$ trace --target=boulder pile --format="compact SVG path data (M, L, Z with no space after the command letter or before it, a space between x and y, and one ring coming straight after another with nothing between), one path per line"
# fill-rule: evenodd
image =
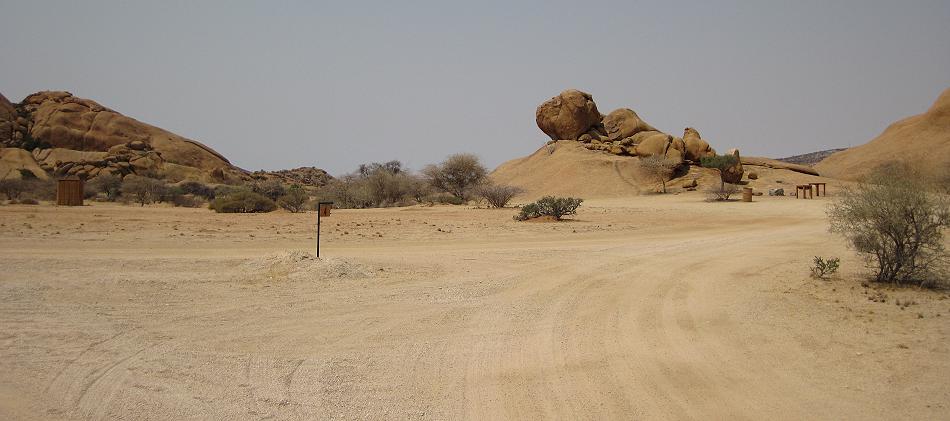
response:
M679 163L698 165L703 157L713 156L717 153L700 135L696 129L687 126L682 137L674 137L659 130L646 122L633 110L626 108L617 109L606 115L600 114L591 94L571 89L563 92L538 106L536 116L538 127L554 141L561 140L579 141L587 149L616 155L637 157L664 156ZM727 182L735 182L742 178L743 170L738 159L736 166L725 171L723 175ZM738 150L733 150L729 153L739 157Z

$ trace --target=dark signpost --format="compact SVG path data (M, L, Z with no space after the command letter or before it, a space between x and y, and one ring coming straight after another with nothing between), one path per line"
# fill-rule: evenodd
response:
M316 248L316 257L320 258L320 243L321 221L321 217L329 217L332 206L334 202L318 202L318 214L317 225Z

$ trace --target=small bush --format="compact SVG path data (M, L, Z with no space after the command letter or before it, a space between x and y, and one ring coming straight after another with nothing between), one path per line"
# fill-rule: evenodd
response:
M711 201L725 201L729 200L731 196L740 192L740 187L737 185L729 183L722 183L718 186L713 186L706 189L707 199Z
M198 208L204 205L205 201L201 198L192 194L174 194L170 196L170 202L176 207Z
M279 198L277 203L282 208L293 213L303 212L306 208L306 204L309 199L307 192L300 186L295 184L288 189L287 193Z
M277 200L286 193L286 189L282 183L278 180L272 179L264 181L252 183L251 188L254 192L264 196L273 201Z
M94 196L99 193L103 193L108 201L113 202L120 196L122 188L122 178L110 173L106 173L98 176L86 184L86 191L91 192Z
M493 207L498 208L504 208L517 195L523 192L523 189L518 187L500 184L483 184L475 189L475 195L484 199Z
M128 175L123 180L121 186L121 193L128 199L140 204L140 206L158 201L166 194L166 186L161 180L135 175Z
M19 204L26 205L38 205L39 203L38 201L32 198L26 198L19 201Z
M522 221L539 217L541 216L540 211L540 207L535 203L530 203L521 207L519 214L514 217L515 220Z
M219 213L249 213L270 212L276 209L277 205L270 199L253 191L241 190L225 196L218 197L208 206L213 210Z
M30 184L28 181L20 179L5 179L0 181L0 193L4 194L9 201L17 200L25 192L30 189Z
M222 184L214 187L213 192L213 196L216 198L225 196L239 192L246 191L250 191L251 188L244 186Z
M822 279L828 276L834 275L839 267L840 258L832 257L826 260L819 256L815 256L813 262L814 263L811 269L811 277L818 279Z
M215 190L209 186L197 181L183 181L178 186L183 193L192 195L203 198L207 200L211 200L215 198Z
M950 258L944 249L943 230L950 228L950 198L931 190L936 187L928 182L917 171L902 165L891 165L875 169L866 180L854 188L845 187L839 197L829 208L828 213L831 231L843 235L855 250L865 258L868 266L876 271L875 281L900 284L910 283L922 286L933 286L940 282Z
M648 157L639 158L636 169L640 176L648 180L661 184L661 193L668 193L665 184L673 175L680 163L668 157L659 155L652 155Z
M551 216L560 221L564 216L576 214L576 209L579 207L583 200L579 198L562 198L550 196L546 196L533 203L522 206L520 213L513 218L517 220L522 221L543 216Z
M466 200L449 194L438 194L434 196L432 201L440 204L453 205L464 205L466 202Z

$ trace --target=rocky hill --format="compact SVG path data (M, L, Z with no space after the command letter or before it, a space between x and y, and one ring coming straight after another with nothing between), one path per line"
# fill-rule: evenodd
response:
M279 180L286 184L296 184L304 186L319 187L328 184L333 178L324 170L314 167L300 167L295 169L271 171L256 171L251 173L251 177L256 179L265 178L271 178Z
M193 180L211 183L239 183L262 179L275 178L310 185L324 185L330 176L315 167L279 172L262 172L250 173L231 164L228 159L206 145L123 115L94 101L77 97L65 91L44 91L30 95L18 104L13 104L0 94L0 144L3 150L0 154L0 178L19 178L27 171L40 178L74 176L84 179L92 179L103 174L122 176L136 174L161 178L169 182Z
M892 124L880 135L866 144L835 153L818 163L815 167L822 175L851 180L856 180L868 174L873 168L889 162L903 162L916 167L924 173L935 173L946 170L950 165L950 88L943 92L929 109L922 114L903 119Z

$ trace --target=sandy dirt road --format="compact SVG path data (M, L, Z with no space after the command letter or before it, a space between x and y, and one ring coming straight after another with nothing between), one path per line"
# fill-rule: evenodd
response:
M950 299L943 293L861 287L862 264L826 228L823 200L764 198L754 203L705 203L695 194L588 201L573 223L518 223L510 220L514 211L445 207L339 211L324 222L324 260L311 257L313 214L217 215L201 210L95 204L81 208L1 206L0 251L0 419L921 419L950 418ZM843 257L841 279L819 282L806 276L812 255ZM885 304L868 300L869 295L887 295ZM895 300L915 302L907 307L894 305Z

